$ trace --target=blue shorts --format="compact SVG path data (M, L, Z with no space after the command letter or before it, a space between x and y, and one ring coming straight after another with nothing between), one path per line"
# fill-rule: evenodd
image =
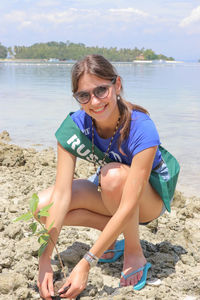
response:
M154 169L154 171L160 174L163 178L163 179L167 181L169 178L169 174L167 166L164 161L163 161L161 165L160 164L159 168ZM100 166L97 170L97 172L93 175L91 175L88 179L89 181L93 183L97 186L98 186L99 182L99 175L96 174L99 172ZM165 212L166 210L165 204L164 206L164 201L163 204L162 210L160 214L161 217ZM173 197L170 202L170 204L172 203L173 199ZM141 223L145 225L147 224L145 223ZM147 223L149 223L148 221Z

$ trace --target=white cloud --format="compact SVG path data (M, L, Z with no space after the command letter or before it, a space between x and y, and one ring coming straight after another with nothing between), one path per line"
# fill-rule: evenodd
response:
M33 23L29 21L25 21L21 23L20 26L21 28L25 28L31 26L32 24Z
M60 23L72 24L76 22L80 22L79 23L83 20L87 21L98 16L100 16L100 14L98 10L81 9L74 8L70 8L63 11L53 11L44 13L27 11L13 11L8 14L4 15L4 20L8 23L16 23L21 27L19 28L24 27L33 23L33 25L36 20L42 27L43 22L47 22L50 24L62 24Z
M130 7L129 8L113 9L109 9L109 12L113 13L111 14L120 15L128 15L126 14L131 15L129 14L133 15L136 15L145 17L148 16L148 13L145 12L141 10Z
M195 23L199 22L200 24L200 6L196 7L198 8L193 9L190 15L182 20L179 24L180 27L187 27L194 24Z
M37 4L38 7L45 7L49 8L51 6L56 6L60 5L60 1L56 0L40 0Z
M44 14L36 14L31 17L32 20L37 21L41 21L39 22L46 21L50 23L58 24L63 23L71 23L75 21L76 21L77 17L77 9L72 8L68 10L67 11L50 13Z
M26 13L24 11L20 11L16 10L11 12L7 14L5 14L5 16L1 19L3 19L8 22L12 23L13 22L20 22L24 21L25 17L26 19Z

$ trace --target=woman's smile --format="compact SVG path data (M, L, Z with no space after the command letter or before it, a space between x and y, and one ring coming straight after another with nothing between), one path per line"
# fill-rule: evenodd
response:
M91 111L96 114L98 114L103 113L108 105L109 104L105 104L103 105L102 105L97 108L90 108L90 112Z

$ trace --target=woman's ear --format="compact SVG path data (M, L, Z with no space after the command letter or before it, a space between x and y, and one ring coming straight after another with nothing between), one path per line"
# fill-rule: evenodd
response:
M116 94L120 94L122 86L121 81L121 80L120 76L117 76L115 85L116 89Z

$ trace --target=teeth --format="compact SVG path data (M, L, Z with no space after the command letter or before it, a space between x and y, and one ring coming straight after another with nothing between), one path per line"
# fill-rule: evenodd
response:
M104 106L98 109L94 109L96 110L92 109L96 112L98 112L104 109Z

